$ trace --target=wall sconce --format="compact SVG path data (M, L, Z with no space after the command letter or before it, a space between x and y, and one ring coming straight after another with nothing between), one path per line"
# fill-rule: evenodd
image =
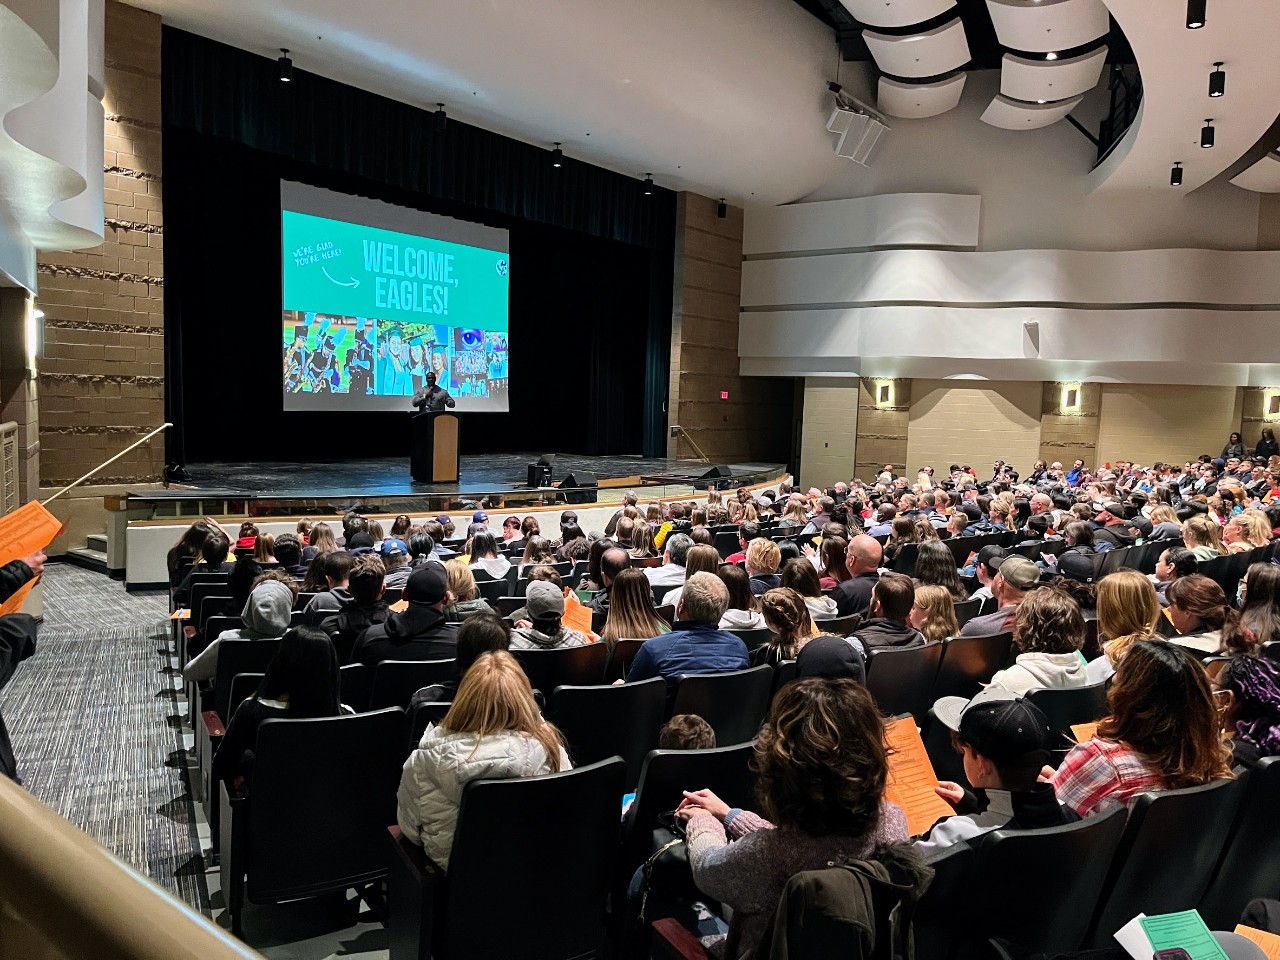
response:
M1267 421L1280 421L1280 388L1267 388L1264 394L1263 419Z
M875 405L878 407L888 407L894 405L894 392L893 381L889 380L884 380L880 381L876 381L875 390Z
M1082 397L1082 385L1078 383L1066 383L1062 385L1060 404L1061 410L1065 413L1077 412L1081 409Z
M32 377L36 377L38 358L42 351L43 328L44 312L36 306L35 299L28 297L26 303L24 330L24 344L26 360L26 369Z

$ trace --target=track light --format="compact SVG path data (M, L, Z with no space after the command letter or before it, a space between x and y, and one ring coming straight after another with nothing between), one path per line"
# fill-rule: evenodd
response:
M1206 22L1206 14L1207 0L1188 0L1187 7L1186 27L1189 29L1196 29L1204 27Z
M1181 162L1175 162L1171 170L1170 181L1170 186L1178 186L1182 185L1183 179L1183 171Z
M551 153L552 168L562 168L563 160L563 153L560 142L555 142L553 151Z
M435 133L440 134L445 131L447 123L447 115L442 102L437 102L437 110L433 113L434 121L434 129Z
M1059 54L1056 52L1049 52L1045 54L1045 61L1054 61L1058 59Z
M644 181L643 182L643 194L646 196L652 195L654 183L651 174L647 173Z
M1211 125L1213 120L1210 118L1205 120L1205 125L1202 129L1201 133L1200 144L1201 148L1213 148L1215 140L1215 130Z
M720 198L717 204L716 211L716 215L718 219L725 219L727 216L728 208L725 198Z
M1226 73L1221 69L1224 63L1220 61L1213 64L1215 68L1211 73L1209 79L1209 91L1208 95L1211 97L1220 97L1224 95L1225 89Z
M287 83L292 81L293 63L289 56L289 50L285 48L280 48L282 55L277 61L279 70L279 81Z

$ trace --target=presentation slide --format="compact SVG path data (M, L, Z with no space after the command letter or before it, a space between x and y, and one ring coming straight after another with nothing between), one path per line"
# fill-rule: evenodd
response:
M508 322L509 240L508 231L295 183L281 181L283 406L285 410L412 411L411 400L430 374L456 400L455 412L504 412L508 410Z

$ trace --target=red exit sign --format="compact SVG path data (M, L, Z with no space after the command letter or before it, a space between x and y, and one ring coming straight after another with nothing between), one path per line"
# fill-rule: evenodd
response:
M729 391L723 389L720 393L720 399L725 400L729 400Z

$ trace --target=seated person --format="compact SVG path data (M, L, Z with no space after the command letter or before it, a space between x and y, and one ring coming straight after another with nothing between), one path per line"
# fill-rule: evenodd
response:
M935 792L957 809L957 815L940 821L922 838L915 842L916 849L927 857L935 856L947 847L963 840L975 847L975 839L997 829L1037 829L1079 820L1078 815L1059 804L1051 784L1038 780L1044 764L1051 758L1056 734L1040 709L1011 691L992 686L966 701L963 697L944 697L933 706L936 720L952 731L953 746L962 754L966 779L974 789L986 790L987 806L979 813L974 795L955 782L939 782Z
M600 554L600 588L592 597L589 605L593 613L605 615L609 612L610 590L619 574L631 566L631 555L624 549L616 545L607 548Z
M660 566L642 569L652 586L680 586L685 582L686 576L685 565L688 552L694 545L692 540L686 533L677 533L670 537L664 549L663 562Z
M778 573L781 563L781 553L777 544L764 538L757 538L748 544L745 563L748 574L751 580L751 591L758 596L781 585Z
M499 553L496 538L486 530L476 532L472 538L469 565L473 571L482 571L494 580L503 579L511 568L511 563L508 557Z
M652 638L641 646L632 662L626 680L632 682L663 676L671 685L680 675L724 672L745 669L748 665L747 648L740 638L718 626L728 605L728 590L716 575L704 572L693 575L685 585L672 631Z
M306 567L301 561L303 547L296 535L285 533L276 539L274 547L274 554L282 570L296 579L300 579L306 575Z
M810 561L793 559L788 561L783 567L780 577L780 586L795 590L802 598L811 617L816 621L835 619L837 615L837 604L831 597L823 594L817 572Z
M951 591L946 587L934 584L916 584L913 604L908 622L911 627L920 631L927 643L936 643L959 634L960 628Z
M300 626L286 630L256 693L237 707L228 724L222 740L213 758L211 771L213 783L226 782L232 796L248 794L257 733L262 722L269 719L300 719L338 716L342 710L339 700L340 689L338 660L332 644L325 633L313 628Z
M1252 768L1264 757L1280 755L1280 667L1270 659L1242 653L1231 658L1211 681L1211 687L1232 751L1233 764Z
M722 955L733 958L753 956L765 934L787 880L798 872L825 868L833 861L867 858L890 860L915 878L913 885L919 888L923 865L904 851L887 846L907 839L906 819L900 807L882 800L888 773L882 718L867 688L848 680L809 679L787 683L774 699L769 716L755 743L754 764L762 815L730 807L709 790L688 790L676 814L687 821L687 855L697 889L733 910Z
M722 629L738 630L763 629L766 625L761 609L760 598L751 593L749 576L743 567L726 563L717 568L717 575L727 587L729 598L728 607L722 617L719 625Z
M1030 592L1017 609L1014 626L1014 640L1019 651L1013 666L999 671L992 677L990 684L1020 696L1034 689L1079 687L1089 684L1086 661L1080 651L1085 641L1085 622L1078 602L1061 590L1047 585Z
M761 528L758 521L745 521L739 525L739 550L727 557L725 562L737 565L745 562L747 549L751 541L759 537Z
M526 588L536 581L542 581L550 583L563 593L565 589L562 579L558 570L549 564L540 564L529 568L525 573L526 577L530 581ZM527 606L522 606L511 613L508 618L513 623L522 620L530 619Z
M655 612L652 587L641 569L630 568L621 571L611 586L611 598L606 621L600 632L601 638L611 649L620 640L646 640L669 632L670 628Z
M215 531L208 534L201 545L200 558L191 568L174 592L174 601L180 607L187 605L190 601L190 590L193 576L197 574L214 573L230 573L235 565L234 561L228 561L230 543L227 537L220 532Z
M356 558L348 580L348 588L352 599L337 613L327 617L321 622L321 628L332 639L342 661L349 660L351 651L359 635L371 626L383 623L391 616L390 608L383 598L385 593L384 570L382 561L372 554Z
M405 541L395 537L386 539L381 543L378 552L385 571L383 586L388 590L402 590L412 571L409 560L409 548Z
M529 584L526 593L526 603L527 619L518 620L510 633L510 648L525 650L559 649L584 646L589 642L587 637L578 631L565 626L561 622L565 607L565 598L561 589L545 581L536 581Z
M997 571L991 585L992 592L998 604L998 608L994 613L973 617L961 628L961 637L990 636L1012 631L1017 608L1028 592L1039 584L1040 569L1027 558L1015 554L1001 557L993 557L988 563Z
M1231 749L1222 742L1220 721L1204 668L1189 652L1165 641L1144 639L1132 642L1116 667L1115 677L1107 696L1109 716L1100 722L1095 738L1072 748L1050 780L1060 802L1084 818L1127 802L1138 793L1195 786L1231 777Z
M183 668L183 678L187 681L213 680L216 676L218 654L221 641L229 639L248 639L253 640L278 638L289 628L293 605L297 591L291 580L277 570L264 572L252 589L241 615L244 626L223 632Z
M457 628L457 634L454 677L441 683L421 688L413 695L412 704L427 703L452 702L462 678L482 653L508 650L510 645L510 633L504 621L494 613L473 616Z
M685 559L685 575L686 579L696 573L701 572L716 573L721 563L717 549L710 545L696 543L689 549ZM664 592L661 598L661 606L677 606L681 596L683 585Z
M404 611L392 614L385 622L371 626L360 635L352 651L351 662L364 664L372 669L382 660L433 660L450 659L455 656L456 628L446 622L443 609L451 597L447 584L447 575L443 565L432 563L414 569L401 596L407 607Z
M669 750L687 750L710 749L716 747L716 739L714 730L708 722L696 714L679 714L671 717L660 729L658 749Z
M796 657L797 678L818 677L828 679L851 679L864 684L866 679L865 654L848 639L825 634L815 637L805 644Z
M425 854L441 869L447 872L463 789L468 782L483 779L507 779L538 776L572 769L558 729L542 719L527 676L510 652L482 652L462 679L449 712L439 726L428 726L421 741L405 765L397 795L397 819L403 838L424 848Z
M851 577L835 587L831 595L837 601L838 616L843 617L866 613L870 607L872 590L878 578L878 571L883 555L882 546L873 538L866 535L858 535L849 539L846 551L846 568Z
M801 650L818 632L801 595L791 588L779 587L765 593L760 599L765 623L771 632L770 639L750 652L749 661L751 666L770 665L775 667L785 660L794 660ZM793 561L809 566L806 560Z
M449 591L453 599L444 609L447 620L452 623L459 623L477 614L493 612L488 602L481 597L473 574L465 558L457 557L446 562L444 566L447 574Z
M915 587L911 578L901 574L887 572L880 576L872 591L870 617L861 623L849 639L869 657L879 648L906 648L924 646L926 642L923 635L908 623L914 605Z
M1176 579L1194 574L1198 571L1199 562L1191 551L1182 546L1172 546L1161 552L1155 567L1155 571L1151 576L1152 582L1156 589L1159 602L1162 608L1168 607L1169 603L1166 593L1169 586Z
M342 607L351 601L352 597L348 587L349 578L355 559L351 554L345 551L335 551L325 556L323 570L328 590L317 593L307 604L303 611L303 620L307 625L318 626L324 619L341 611Z

